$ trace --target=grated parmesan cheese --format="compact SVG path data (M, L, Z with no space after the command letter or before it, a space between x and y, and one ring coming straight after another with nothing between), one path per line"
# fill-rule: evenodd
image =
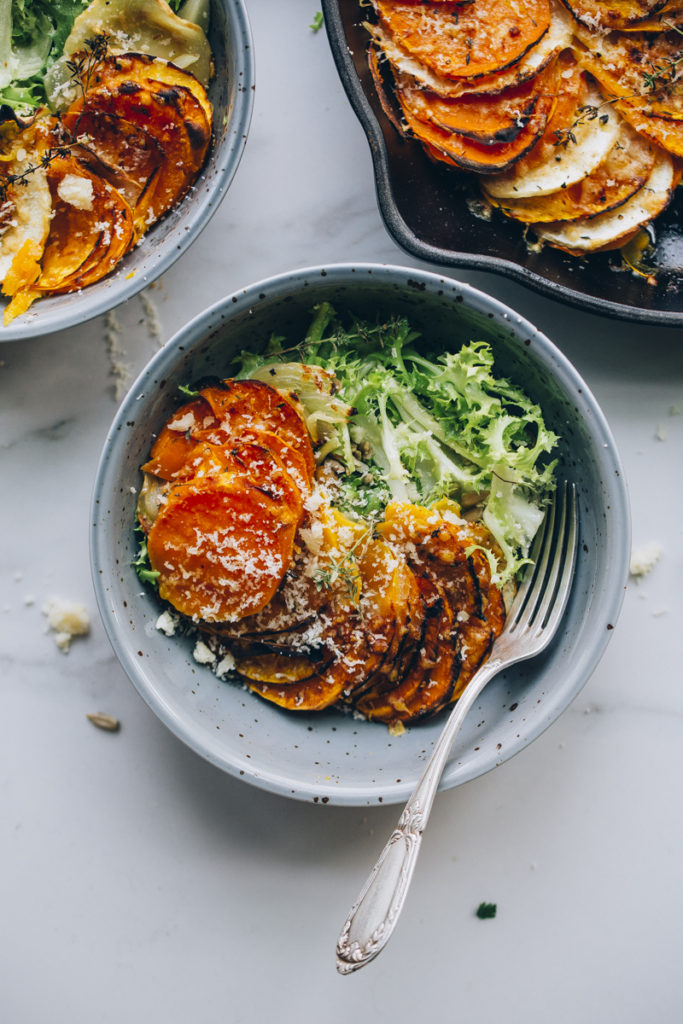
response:
M90 630L90 621L88 613L83 604L51 596L47 601L43 609L48 621L48 627L55 632L55 643L64 653L68 653L72 638L87 635Z
M72 174L65 174L59 184L57 190L58 195L62 201L80 210L89 211L93 210L93 184L91 179Z
M648 574L654 567L661 556L661 548L655 541L650 543L632 551L629 571L631 576L635 578L641 578Z

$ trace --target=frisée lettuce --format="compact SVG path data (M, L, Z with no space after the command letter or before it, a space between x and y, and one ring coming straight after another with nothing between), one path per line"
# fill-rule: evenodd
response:
M494 373L494 356L488 343L473 340L455 352L431 352L405 318L396 317L381 323L356 322L344 327L329 303L317 305L307 337L293 350L284 347L284 339L273 336L263 354L242 353L236 376L258 378L277 388L296 392L303 407L320 464L329 457L341 465L336 502L346 514L363 519L378 518L390 499L430 505L444 498L456 501L463 512L484 522L500 550L489 553L498 583L511 580L528 559L528 551L554 487L556 434L545 425L541 409L517 386Z
M86 8L88 0L0 0L0 101L20 111L31 110L45 103L44 73L60 55L76 18Z

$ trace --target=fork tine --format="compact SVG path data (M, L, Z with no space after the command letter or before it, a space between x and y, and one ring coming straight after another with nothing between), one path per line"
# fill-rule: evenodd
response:
M547 630L551 635L567 603L575 562L578 538L576 489L574 484L569 485L565 482L561 492L556 492L546 514L545 520L535 540L530 556L532 563L519 588L509 613L507 633L513 633L522 629L532 629L538 634Z
M544 577L551 550L557 501L557 496L555 493L537 533L529 554L530 563L517 590L507 615L507 625L506 632L513 632L524 615L528 616L534 609L529 606L535 595L536 588Z
M554 630L548 628L551 617L554 626L565 608L573 571L578 533L576 526L576 497L574 484L569 487L565 482L562 494L558 501L561 505L559 511L559 523L556 530L549 531L544 541L544 566L540 567L527 605L525 627L534 631L537 637L545 631L548 639Z
M557 577L552 604L545 603L542 627L552 634L565 609L569 597L578 549L578 504L575 484L572 484L570 488L565 487L565 506L563 514L562 546L558 548L556 572Z

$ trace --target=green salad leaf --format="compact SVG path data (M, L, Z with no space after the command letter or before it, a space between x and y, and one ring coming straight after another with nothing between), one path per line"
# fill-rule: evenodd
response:
M0 0L0 100L18 110L36 108L46 102L46 95L42 80L45 72L61 54L75 19L87 5L88 0Z
M346 513L362 518L378 516L390 499L428 504L449 497L464 507L476 507L504 556L500 566L494 557L499 583L512 578L524 563L554 486L555 461L551 456L559 438L545 424L541 409L518 387L495 373L493 352L487 342L471 341L455 352L430 352L405 318L396 317L376 324L358 321L344 327L330 304L317 305L308 334L294 350L285 350L283 338L273 337L263 354L243 353L236 375L263 379L275 387L296 391L308 418L314 417L313 441L319 445L318 460L331 455L343 464L338 503ZM324 388L308 368L314 365L326 373Z

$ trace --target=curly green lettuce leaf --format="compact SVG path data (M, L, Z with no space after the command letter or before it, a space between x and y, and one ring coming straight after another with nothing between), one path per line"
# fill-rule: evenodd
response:
M47 101L42 79L46 71L62 53L65 42L76 18L87 5L87 0L0 0L0 99L21 112L34 109Z

